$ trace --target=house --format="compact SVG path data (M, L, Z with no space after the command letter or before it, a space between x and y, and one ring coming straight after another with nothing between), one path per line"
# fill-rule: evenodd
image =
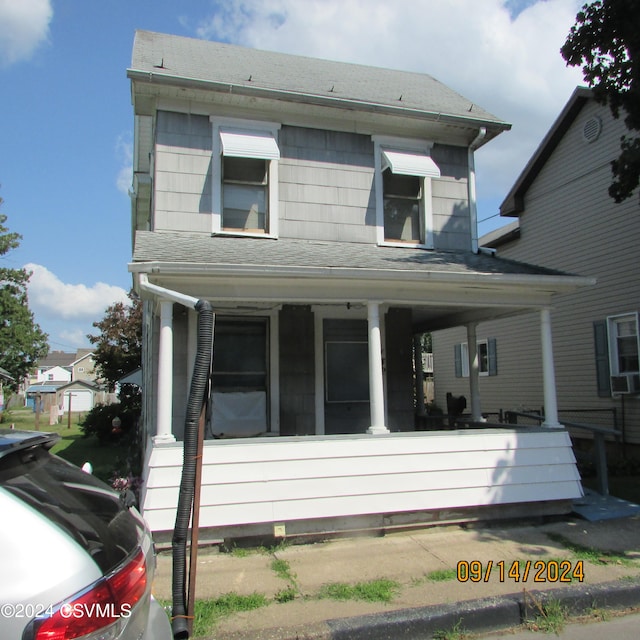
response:
M594 286L556 295L552 314L557 400L561 420L621 430L621 441L628 452L640 445L639 323L640 295L640 230L637 195L617 205L607 193L612 179L610 164L619 154L620 137L625 133L624 121L613 119L608 108L597 103L587 89L577 87L500 206L500 215L516 219L484 238L483 245L497 251L498 256L592 277L597 282ZM478 326L478 344L497 352L497 376L486 370L480 379L481 406L489 412L504 410L539 410L547 405L539 389L543 373L536 323L529 315L484 323ZM466 348L464 332L454 329L434 335L434 354L436 374L436 396L441 403L447 390L457 394L466 388L465 372L456 369L456 349ZM577 438L589 437L582 429L574 434Z
M84 348L86 349L78 349L75 355L75 359L71 362L70 366L72 367L72 380L77 381L83 381L93 383L95 383L97 376L95 369L95 362L93 358L93 350Z
M483 428L478 400L478 370L472 362L470 401L472 430L416 431L414 338L443 327L466 327L469 344L475 341L477 323L527 313L536 319L548 367L543 391L550 407L554 399L549 311L551 296L588 283L584 278L542 267L502 260L478 250L475 192L474 152L510 126L428 75L300 57L138 30L129 71L135 121L132 208L133 255L129 267L143 304L143 419L145 459L141 509L157 536L173 530L183 457L182 447L188 391L196 357L199 300L209 302L215 314L211 409L206 421L200 527L215 536L277 532L301 533L522 514L566 512L582 491L569 439L551 410L543 429Z
M77 412L88 411L98 402L104 402L106 395L97 383L92 349L79 349L75 352L54 351L38 362L37 367L26 391L26 406L36 409L36 403L40 410L46 410L53 404L57 404L62 410L67 411L71 400L71 410Z

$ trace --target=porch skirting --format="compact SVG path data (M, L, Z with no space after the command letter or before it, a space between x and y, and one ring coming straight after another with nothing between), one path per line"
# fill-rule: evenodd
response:
M499 505L513 505L512 516L533 515L538 504L540 513L566 512L570 501L583 495L569 436L564 429L536 429L514 428L360 435L253 438L207 441L204 448L200 519L200 528L222 538L236 530L236 536L272 533L275 524L280 532L300 534L329 532L338 528L367 528L365 520L377 527L386 520L370 516L385 516L390 527L410 523L413 514L423 521L460 521L473 511L496 515ZM141 510L152 531L159 534L173 530L182 462L182 442L153 444L148 449L141 503ZM344 519L355 519L348 527Z

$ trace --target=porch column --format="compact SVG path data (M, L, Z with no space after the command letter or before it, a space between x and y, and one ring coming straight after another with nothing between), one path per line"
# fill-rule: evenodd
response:
M366 432L370 434L390 433L385 424L385 409L381 335L380 326L379 302L368 302L368 325L369 373L370 401L371 425Z
M422 360L422 353L421 336L417 334L413 337L414 347L414 364L415 374L416 394L417 416L424 416L426 412L425 404L424 383L424 376Z
M543 376L544 402L545 421L542 426L552 428L561 427L558 417L555 376L553 354L551 323L550 308L541 309L541 341Z
M477 422L482 421L479 385L479 367L477 343L477 323L474 322L467 324L467 339L469 366L470 407L470 412L473 420Z
M160 303L160 323L158 369L157 397L156 404L156 435L153 439L155 444L176 441L175 437L172 432L173 357L173 302L163 299Z

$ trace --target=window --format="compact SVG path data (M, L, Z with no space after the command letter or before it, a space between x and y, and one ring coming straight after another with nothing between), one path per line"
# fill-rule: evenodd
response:
M225 157L223 161L222 226L223 230L234 230L260 232L265 233L268 229L268 176L267 161L260 159Z
M223 435L233 437L255 436L269 431L269 391L268 322L266 318L221 318L216 320L214 336L210 431L213 435L219 437Z
M374 140L376 147L376 185L378 240L380 244L386 244L404 246L433 247L431 188L431 179L440 177L440 170L429 154L431 145L425 143L394 140L377 136Z
M496 341L494 337L489 339L477 341L478 368L480 376L493 376L497 375L497 356ZM469 361L468 346L466 342L455 345L454 351L455 371L456 377L469 377Z
M611 370L614 375L626 374L639 372L638 337L638 318L637 314L632 314L628 315L608 318L609 325L610 341L610 352Z
M623 394L640 394L640 338L638 312L607 317L606 322L594 322L594 331L598 395L602 397Z
M277 139L278 125L269 125L265 123L215 120L213 140L213 175L212 192L213 214L213 233L223 233L277 236L278 223L278 162L280 155Z
M265 320L249 320L221 319L216 321L215 329L213 371L212 380L214 391L227 392L267 391L267 324Z
M422 195L422 187L420 178L413 176L395 175L390 169L386 169L383 174L384 237L386 241L393 241L417 243L423 243L424 233L422 222L423 218Z

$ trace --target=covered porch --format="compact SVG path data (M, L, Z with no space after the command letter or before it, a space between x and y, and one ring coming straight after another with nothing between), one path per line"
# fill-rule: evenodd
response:
M405 526L412 522L444 522L507 515L566 512L582 492L569 437L559 422L556 408L550 311L551 295L584 284L581 278L501 261L491 256L446 254L365 247L364 266L316 266L327 250L318 243L305 243L304 264L293 264L283 248L294 250L300 263L299 243L279 242L277 257L268 255L269 244L261 243L261 262L249 261L245 251L240 264L204 261L181 264L140 260L130 265L145 303L144 425L146 430L145 474L140 506L154 532L172 530L181 468L185 402L196 346L196 301L206 299L215 311L215 325L211 409L206 422L200 527L213 535L296 534L355 528ZM546 420L540 429L499 428L483 425L475 328L480 321L522 313L539 314ZM414 337L422 332L462 325L467 329L470 414L474 428L427 432L414 430L421 382L413 373ZM361 248L341 247L352 254Z

